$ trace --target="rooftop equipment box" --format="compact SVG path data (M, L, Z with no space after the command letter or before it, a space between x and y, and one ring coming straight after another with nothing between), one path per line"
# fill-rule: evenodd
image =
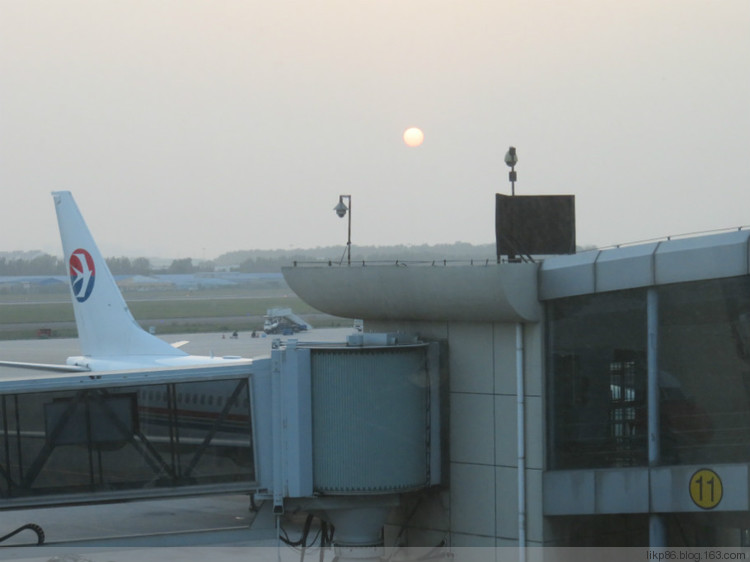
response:
M497 256L538 255L573 254L576 248L575 210L575 195L513 196L496 194L496 232Z

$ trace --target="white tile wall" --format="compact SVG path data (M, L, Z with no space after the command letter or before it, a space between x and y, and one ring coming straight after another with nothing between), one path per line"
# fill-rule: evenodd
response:
M524 356L525 368L525 393L528 395L539 396L543 396L544 366L544 331L541 324L535 324L525 325L524 330L524 338L525 352Z
M515 546L518 540L517 485L516 334L513 324L461 323L382 323L365 325L367 331L415 331L429 338L447 338L449 352L450 462L449 487L442 499L434 494L431 501L425 503L410 524L416 529L409 538L438 536L428 531L444 531L449 526L451 545L455 547L480 547ZM526 495L526 535L529 546L543 544L544 538L542 510L542 469L544 465L543 330L541 324L524 326L524 339L527 478Z
M490 466L456 463L451 463L451 514L450 519L452 532L489 537L493 537L495 533L495 468Z
M498 467L495 469L496 481L496 491L495 500L498 507L497 516L496 537L506 539L518 539L518 514L517 510L518 500L518 482L517 469L508 467Z
M489 394L476 394L450 393L450 441L451 461L468 463L494 465L494 439L495 429L493 395Z
M500 466L513 467L517 466L517 404L515 395L498 395L494 396L495 408L495 464Z
M494 364L495 392L499 394L516 394L516 329L514 324L494 324Z
M527 511L526 522L526 531L527 541L541 543L544 539L544 533L542 499L542 470L526 470L526 507Z
M543 401L540 397L527 395L525 399L526 449L526 463L527 469L543 469L544 449L543 431L545 426L544 421Z
M492 393L494 388L493 371L493 332L491 324L468 324L458 323L451 324L449 330L450 364L450 376L451 392Z

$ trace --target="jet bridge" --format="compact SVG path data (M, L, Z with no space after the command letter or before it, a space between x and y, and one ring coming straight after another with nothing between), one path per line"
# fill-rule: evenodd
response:
M342 344L275 343L270 357L219 365L0 380L0 509L219 493L253 493L256 499L270 501L277 517L288 510L313 512L336 526L334 544L347 548L382 548L381 530L389 510L399 503L399 494L423 489L441 482L440 368L439 345L401 334L356 334Z
M248 362L212 367L120 372L103 374L5 380L0 383L0 510L25 506L144 498L216 492L248 491L258 489L251 405L254 364Z

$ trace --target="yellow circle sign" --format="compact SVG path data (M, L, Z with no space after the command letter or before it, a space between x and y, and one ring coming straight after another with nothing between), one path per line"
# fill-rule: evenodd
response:
M701 469L694 473L690 479L689 490L691 498L696 505L703 509L711 509L717 506L721 501L723 494L723 487L722 482L717 473L709 469Z

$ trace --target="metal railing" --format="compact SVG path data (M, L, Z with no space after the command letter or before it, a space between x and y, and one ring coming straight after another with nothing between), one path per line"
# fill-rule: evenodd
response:
M437 267L466 266L487 267L497 265L498 261L496 257L483 259L447 260L448 259L420 260L353 260L350 264L332 260L302 261L294 261L292 266L297 267L366 267ZM502 263L507 263L507 260L503 260Z
M546 256L534 256L536 260L529 256L519 256L513 259L508 259L506 255L499 260L496 256L489 258L408 260L393 259L387 260L358 260L352 259L350 264L343 260L327 259L303 261L297 260L293 262L293 267L317 267L350 266L365 267L369 266L424 267L475 266L487 267L498 264L543 261ZM578 249L576 253L581 253L613 249L657 242L661 242L707 235L742 231L750 229L750 225L742 225L735 227L730 227L672 235L668 235L635 241Z
M738 232L744 230L750 229L750 225L743 225L735 227L728 227L717 229L698 231L673 235L668 235L628 242L584 249L579 251L578 253L611 249L633 246L658 242L663 242L700 236L733 232Z

